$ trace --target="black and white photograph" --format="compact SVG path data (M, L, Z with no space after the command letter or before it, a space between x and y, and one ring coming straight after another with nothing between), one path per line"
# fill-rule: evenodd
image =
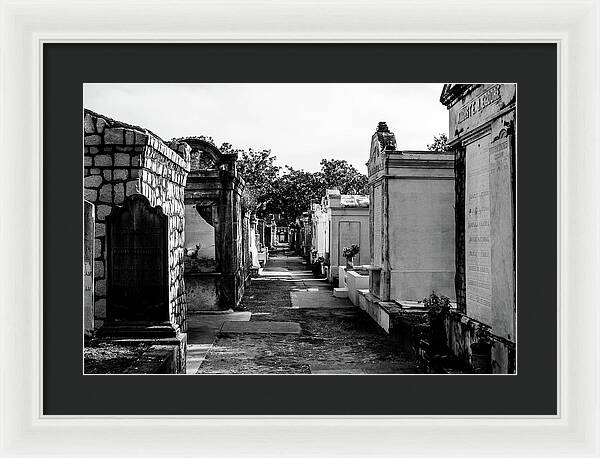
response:
M313 1L68 1L0 0L0 152L2 156L0 330L0 456L230 457L600 457L600 312L596 304L600 254L600 214L593 198L600 192L600 1L593 0L497 2Z
M83 354L85 374L166 374L229 375L516 374L517 346L516 293L516 177L517 85L509 82L482 83L248 83L149 84L85 83L83 89L83 309Z

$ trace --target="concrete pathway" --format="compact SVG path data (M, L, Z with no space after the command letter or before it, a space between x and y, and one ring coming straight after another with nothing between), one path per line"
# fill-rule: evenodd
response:
M225 322L248 322L251 316L251 312L230 312L228 313L192 313L187 315L188 327L187 336L188 334L187 359L186 363L187 367L186 374L195 374L211 349L216 339L217 334Z
M362 311L348 300L333 297L332 288L324 278L315 278L303 259L279 253L271 258L259 277L254 279L246 291L239 310L233 313L216 315L195 314L188 318L188 373L207 374L365 374L418 373L416 361L401 352L398 345Z

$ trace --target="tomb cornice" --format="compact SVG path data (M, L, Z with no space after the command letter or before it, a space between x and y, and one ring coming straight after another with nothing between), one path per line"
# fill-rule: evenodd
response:
M440 98L440 102L444 105L449 109L457 102L480 86L482 84L444 84Z
M402 180L400 179L409 180L455 180L453 169L452 171L445 175L429 175L419 174L389 175L383 175L376 180L368 183L370 185L375 185L385 180Z
M390 160L388 166L388 172L393 175L393 169L402 168L427 169L435 169L454 168L454 155L442 155L445 157L435 158L413 158L409 157L403 158L395 158Z
M481 123L465 133L462 129L454 134L456 135L448 140L448 146L453 149L460 147L473 142L481 138L490 133L492 124L499 118L516 109L516 104L513 102L482 121Z

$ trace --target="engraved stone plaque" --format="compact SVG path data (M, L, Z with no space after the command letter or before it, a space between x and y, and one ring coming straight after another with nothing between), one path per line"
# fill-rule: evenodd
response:
M167 218L160 207L153 208L146 197L138 193L129 197L122 207L114 207L107 219L107 245L108 259L107 282L107 320L115 322L123 321L152 322L167 321L169 317L167 230Z
M493 274L491 294L493 305L492 323L495 334L514 341L515 337L515 290L514 259L514 224L512 170L512 149L510 136L502 136L490 144L489 153L490 169L489 174L490 208L491 267Z
M491 262L490 255L491 251L490 236L489 151L489 135L468 145L466 151L465 242L466 274L466 299L467 313L474 318L487 324L491 324Z

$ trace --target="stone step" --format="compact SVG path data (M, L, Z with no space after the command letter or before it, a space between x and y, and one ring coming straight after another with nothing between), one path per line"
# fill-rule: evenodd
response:
M333 291L333 296L339 298L348 298L348 288L334 288Z

